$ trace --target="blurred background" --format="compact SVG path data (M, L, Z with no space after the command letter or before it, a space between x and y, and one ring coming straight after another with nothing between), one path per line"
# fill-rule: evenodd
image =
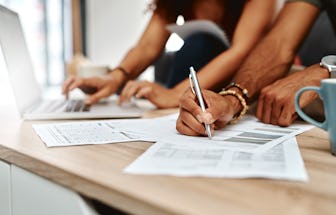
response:
M60 86L66 76L66 63L72 60L74 56L85 56L90 59L93 63L116 66L132 45L134 45L139 37L150 18L151 12L146 9L151 0L0 0L0 4L4 5L18 12L20 15L28 45L34 65L37 79L42 86ZM320 58L336 49L336 44L330 44L330 37L334 37L334 33L331 29L329 21L326 14L322 14L315 24L313 30L302 47L299 54L300 63L307 66L313 63L319 62ZM176 35L172 35L166 47L168 51L178 49L183 43ZM0 87L4 85L7 74L5 70L2 54L0 49ZM154 76L152 67L150 68L142 75L142 79L152 80ZM282 7L284 0L278 0L278 10Z
M102 64L117 65L126 52L137 40L143 30L149 19L151 13L146 13L148 0L138 0L134 1L128 0L41 0L0 0L1 4L19 13L30 53L33 61L37 79L42 86L51 86L60 85L63 81L66 75L66 68L65 63L70 61L74 55L82 54L86 56L95 63ZM4 84L7 75L2 54L0 49L0 86Z

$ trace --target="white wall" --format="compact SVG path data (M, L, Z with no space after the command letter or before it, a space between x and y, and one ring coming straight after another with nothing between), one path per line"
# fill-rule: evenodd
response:
M102 64L109 64L113 66L117 65L130 47L131 47L136 43L144 29L150 17L151 13L144 13L147 5L147 0L87 0L87 49L89 58L95 63Z

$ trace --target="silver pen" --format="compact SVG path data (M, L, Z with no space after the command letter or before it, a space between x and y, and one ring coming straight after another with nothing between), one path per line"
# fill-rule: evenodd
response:
M190 72L189 76L191 88L193 93L196 94L197 97L202 111L205 112L205 106L201 91L197 77L196 73L193 67L190 67ZM205 129L210 140L211 138L211 131L210 126L209 124L205 124Z

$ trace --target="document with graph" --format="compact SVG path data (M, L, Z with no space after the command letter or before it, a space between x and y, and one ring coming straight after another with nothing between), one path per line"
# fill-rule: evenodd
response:
M176 130L176 124L177 114L169 116L149 119L104 120L83 122L54 123L50 124L37 124L33 125L34 129L47 146L64 146L94 144L103 144L120 142L139 141L147 141L156 142L162 140L173 143L188 143L210 145L228 149L241 151L254 152L266 150L287 139L314 127L307 124L295 124L286 128L277 126L269 125L259 122L255 117L247 116L235 125L229 125L222 129L215 131L213 138L188 136L179 134Z
M215 131L211 139L205 136L201 137L188 136L179 134L176 130L176 122L178 115L174 114L168 116L150 119L139 119L133 120L113 121L114 125L125 132L134 132L144 138L150 139L153 141L165 140L166 142L177 143L196 143L208 145L216 145L216 146L232 150L247 151L264 151L286 140L314 127L306 123L295 123L288 127L281 127L262 123L253 116L246 116L235 125L227 125L225 128Z
M124 170L124 172L132 174L167 175L180 176L224 177L235 178L261 178L280 179L302 181L307 181L308 177L295 138L290 139L271 148L261 153L253 153L228 150L218 146L210 144L205 145L179 142L177 143L160 141L156 143Z

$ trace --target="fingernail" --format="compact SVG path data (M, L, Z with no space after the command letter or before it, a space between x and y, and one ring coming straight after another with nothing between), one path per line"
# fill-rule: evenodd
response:
M212 114L211 114L207 112L206 111L203 115L203 117L204 123L209 124L213 123L214 120L213 119Z
M196 118L201 124L202 122L202 117L199 115L197 115Z

